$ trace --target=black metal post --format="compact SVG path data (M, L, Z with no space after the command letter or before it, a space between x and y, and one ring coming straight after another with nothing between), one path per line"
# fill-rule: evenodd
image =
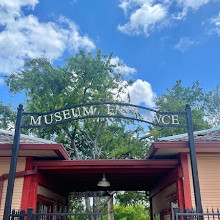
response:
M174 218L172 219L177 220L179 219L179 216L176 214L180 213L180 208L173 208L173 212Z
M32 208L28 208L27 211L27 220L33 220L33 213L34 209Z
M11 157L11 161L10 166L8 181L7 191L5 203L4 215L3 220L9 220L10 212L11 212L11 208L13 193L15 179L16 171L18 156L20 141L21 128L22 118L23 106L24 105L20 104L17 110L16 124L15 129L14 139Z
M189 147L190 151L190 156L192 173L194 190L195 200L196 206L196 210L198 213L202 213L203 212L202 207L201 197L200 188L199 182L198 171L197 163L195 146L194 139L193 131L192 118L191 109L189 105L187 104L185 109L186 111L187 128L188 132Z

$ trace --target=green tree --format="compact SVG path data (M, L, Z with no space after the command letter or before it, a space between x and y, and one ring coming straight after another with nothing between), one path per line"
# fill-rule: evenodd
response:
M196 131L210 128L211 124L207 121L206 116L206 107L205 100L207 96L206 92L201 88L198 81L194 82L191 87L182 87L182 81L178 80L174 86L171 89L167 89L166 92L156 99L157 110L164 112L183 112L185 109L185 105L188 104L192 107L192 116L194 131ZM187 132L186 128L160 128L153 126L150 127L150 132L154 139L167 136L175 135ZM183 116L181 120L180 118L181 123L186 123Z
M139 203L143 205L144 205L145 208L148 208L149 206L149 202L148 197L145 191L127 191L125 192L117 193L116 197L116 201L121 205L126 206L133 206L131 205Z
M12 74L8 76L7 83L12 93L16 93L24 90L27 98L25 110L32 112L46 112L66 106L70 106L75 104L91 102L114 101L118 101L118 94L122 88L123 80L121 74L114 71L114 66L110 64L111 56L102 55L99 49L95 56L91 53L86 54L85 52L81 51L74 56L66 60L66 64L62 67L58 66L56 68L46 59L33 59L26 62L23 70ZM110 122L104 119L97 120L89 119L82 122L73 122L47 129L30 131L35 133L40 137L49 139L54 138L59 142L63 143L71 152L70 152L76 159L83 158L106 158L111 157L116 158L120 158L120 152L107 155L104 150L108 148L114 148L112 141L114 137L118 137L117 144L120 139L121 148L134 144L133 132L126 130L125 122L121 120ZM126 153L132 148L122 149L122 154ZM127 141L119 137L123 134L127 137ZM104 143L108 136L108 146ZM142 141L136 147L142 147ZM117 150L121 150L119 146Z
M13 128L14 128L15 121L16 115L14 111L12 110L11 106L7 106L3 105L3 104L0 100L0 128L2 129L9 130Z
M206 94L205 99L204 105L206 106L207 117L209 122L214 126L219 126L220 124L220 86L218 85L213 89L211 90Z
M119 204L116 204L114 207L114 219L117 220L150 220L150 218L149 211L145 209L145 208L142 204L138 203L134 203L133 205L124 206ZM104 215L103 218L105 220L109 219L108 218L107 215Z

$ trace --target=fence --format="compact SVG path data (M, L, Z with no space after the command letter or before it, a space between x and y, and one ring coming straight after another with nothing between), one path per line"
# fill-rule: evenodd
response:
M13 210L10 215L10 220L103 220L103 217L101 213L35 213L33 212L33 208L28 208L27 212L26 214L24 210L19 211L15 211Z
M203 212L201 213L197 213L196 210L192 209L193 210L186 209L185 211L178 208L174 208L174 219L177 220L210 220L220 220L220 215L219 208L218 208L214 210L213 207L210 211L209 209L203 210Z

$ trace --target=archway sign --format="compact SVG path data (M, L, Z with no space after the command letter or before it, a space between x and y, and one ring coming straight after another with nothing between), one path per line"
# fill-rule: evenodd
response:
M89 103L76 105L69 107L65 107L45 113L41 113L31 112L33 113L24 112L23 105L20 104L18 108L17 114L15 132L11 160L8 182L4 213L4 220L8 220L10 215L13 192L19 148L21 129L24 128L44 128L77 120L80 120L92 118L104 118L127 119L142 122L161 127L183 127L187 128L188 134L190 154L195 197L197 212L202 212L202 208L200 191L197 165L193 131L191 109L189 105L186 105L185 111L181 112L162 112L141 106L124 103L101 102L103 103Z

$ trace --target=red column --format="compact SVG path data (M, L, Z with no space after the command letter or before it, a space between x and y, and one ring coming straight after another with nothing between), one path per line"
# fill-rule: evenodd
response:
M180 165L178 169L178 178L177 183L178 199L179 207L185 209L191 209L192 207L191 193L189 177L188 159L187 154L180 154Z
M36 210L37 198L37 187L38 185L36 179L34 175L29 175L31 176L24 176L23 190L22 194L21 209L22 210L27 210L27 208L31 207L35 209L33 210ZM26 161L26 165L25 170L32 170L33 166L33 158L31 157L27 157Z
M37 183L34 176L32 179L30 192L29 197L29 207L33 207L34 208L34 212L36 211L37 199L37 195L38 181Z
M178 169L178 178L176 183L177 185L177 193L178 201L178 205L181 211L183 209L184 211L185 207L184 192L183 183L182 172L181 172L182 170L180 166Z

